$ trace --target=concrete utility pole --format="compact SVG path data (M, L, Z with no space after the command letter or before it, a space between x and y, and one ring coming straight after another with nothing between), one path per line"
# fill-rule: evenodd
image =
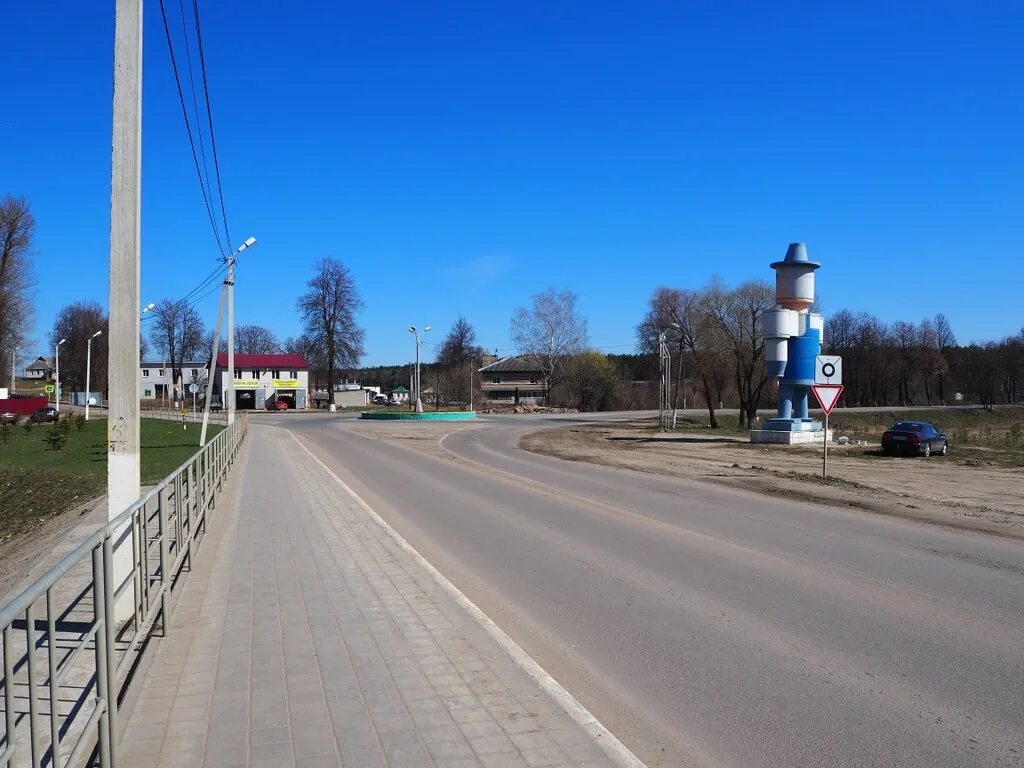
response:
M114 85L109 268L109 303L107 467L108 519L113 519L140 496L140 408L138 386L139 371L140 285L140 243L142 47L143 0L115 0Z
M235 256L255 244L257 240L253 237L249 237L227 260L228 269L225 284L227 292L227 310L228 320L227 343L227 369L230 373L229 380L227 402L227 421L229 425L234 423L236 406L234 384L234 298Z
M62 344L65 343L66 339L62 337L55 346L55 408L59 414L60 408L60 398L61 392L59 370L59 349Z

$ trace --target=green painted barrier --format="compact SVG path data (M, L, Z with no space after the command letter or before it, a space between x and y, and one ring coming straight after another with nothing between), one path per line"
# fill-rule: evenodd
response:
M453 412L429 412L419 413L400 411L372 411L360 413L360 418L371 420L400 420L423 421L440 421L467 420L476 419L475 411Z

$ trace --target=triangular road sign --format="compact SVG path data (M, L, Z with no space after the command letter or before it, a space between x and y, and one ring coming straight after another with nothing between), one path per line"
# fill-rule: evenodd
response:
M822 409L826 415L830 414L835 406L844 389L843 385L813 385L811 388L815 395Z

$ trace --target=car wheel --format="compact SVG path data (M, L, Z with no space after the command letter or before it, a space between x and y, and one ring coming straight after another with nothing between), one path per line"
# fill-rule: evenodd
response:
M939 453L940 456L946 456L948 452L948 442L944 441L941 451Z
M924 446L924 450L923 454L925 458L929 458L931 454L931 446L930 442L926 442Z

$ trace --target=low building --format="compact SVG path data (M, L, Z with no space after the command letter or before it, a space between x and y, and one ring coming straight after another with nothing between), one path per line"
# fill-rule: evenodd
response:
M538 404L543 403L547 397L547 380L544 373L537 364L521 357L506 357L490 363L479 369L481 392L484 398L493 402L506 403L518 403L522 402Z
M401 404L407 403L409 402L410 394L409 389L403 385L399 385L391 390L388 394L392 400Z
M175 394L186 401L191 402L190 385L194 383L200 388L197 394L198 399L204 399L209 361L184 361L181 366L180 378L176 383L173 379L173 372L170 363L165 360L144 361L140 362L139 399L145 401L157 401L161 404L173 405Z
M301 355L289 354L236 354L234 358L235 368L233 373L235 396L235 408L241 410L264 409L276 400L281 399L288 403L289 409L307 409L309 386L309 365ZM221 352L218 356L213 386L213 402L225 405L223 394L231 384L227 367L227 354Z
M372 393L357 383L347 383L336 386L333 399L334 404L339 407L365 407L370 401Z
M32 380L49 380L53 378L54 370L54 364L52 359L40 356L31 364L25 368L25 378Z

